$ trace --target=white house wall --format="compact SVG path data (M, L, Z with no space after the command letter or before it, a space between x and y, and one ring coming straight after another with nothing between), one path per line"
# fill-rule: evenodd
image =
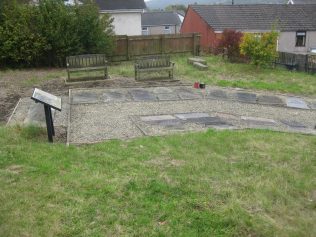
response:
M296 47L296 32L280 32L280 34L278 44L278 51L285 52L301 53L305 53L309 52L310 48L316 48L316 31L307 31L306 34L306 42L305 47Z
M131 36L136 35L140 35L142 34L141 21L141 13L136 12L138 13L131 12L133 13L127 12L124 12L120 13L110 13L111 17L114 19L113 23L115 35L126 35Z

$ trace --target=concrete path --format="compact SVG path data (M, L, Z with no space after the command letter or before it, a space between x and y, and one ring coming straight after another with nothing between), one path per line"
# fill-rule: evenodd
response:
M63 98L63 109L62 113L55 112L55 125L68 128L67 140L71 144L81 144L98 142L109 139L126 139L144 136L156 136L189 131L202 131L209 128L222 129L236 129L255 128L291 132L296 132L316 135L316 98L302 98L284 95L235 89L209 88L202 90L184 86L171 87L130 88L110 89L70 89L69 98ZM34 104L26 106L28 99L22 99L8 124L21 122L28 123L38 120L43 122L43 117L40 113L41 108L35 108Z

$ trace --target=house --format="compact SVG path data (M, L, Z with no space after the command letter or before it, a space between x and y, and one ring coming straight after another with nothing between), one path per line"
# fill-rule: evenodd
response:
M113 20L114 31L116 35L130 35L128 36L137 35L142 35L141 20L141 14L145 11L146 7L144 0L94 0L100 9L100 14L110 14Z
M222 33L226 29L234 29L241 32L248 33L261 33L270 31L273 27L280 33L278 41L278 50L285 52L306 53L316 46L316 4L307 5L267 4L261 4L257 5L189 5L180 33L188 33L197 32L201 34L201 45L204 50L209 50L216 47L218 43Z
M166 34L176 34L180 32L181 24L180 18L176 12L160 11L156 11L158 12L146 12L142 14L141 25L142 23L142 34L145 35Z

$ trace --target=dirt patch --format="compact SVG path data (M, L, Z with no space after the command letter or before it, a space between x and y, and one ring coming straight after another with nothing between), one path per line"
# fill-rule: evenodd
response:
M30 70L0 71L0 124L5 124L12 112L20 97L30 97L34 88L36 87L59 96L68 95L69 89L80 88L113 88L136 87L172 86L181 85L184 83L177 81L143 81L137 82L132 78L117 77L112 75L110 79L94 82L93 81L87 82L75 83L70 85L65 83L65 79L67 74L64 69L34 69Z
M162 157L160 158L156 158L146 161L147 164L156 166L171 167L179 167L184 165L186 161L180 160L171 159L170 157Z
M22 172L23 170L23 166L19 165L12 165L8 167L7 168L6 170L11 173L16 174L18 174Z

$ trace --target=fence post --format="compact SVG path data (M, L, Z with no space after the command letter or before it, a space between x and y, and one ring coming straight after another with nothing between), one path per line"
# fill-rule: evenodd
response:
M305 56L305 72L309 72L309 56L307 53Z
M161 34L160 43L161 54L164 54L165 50L165 44L164 46L165 42L164 37L166 36L162 35Z
M129 43L129 38L127 34L126 37L126 52L127 50L126 54L127 62L130 58L129 49L130 48Z
M198 40L199 38L197 33L193 33L193 54L194 56L198 56Z

